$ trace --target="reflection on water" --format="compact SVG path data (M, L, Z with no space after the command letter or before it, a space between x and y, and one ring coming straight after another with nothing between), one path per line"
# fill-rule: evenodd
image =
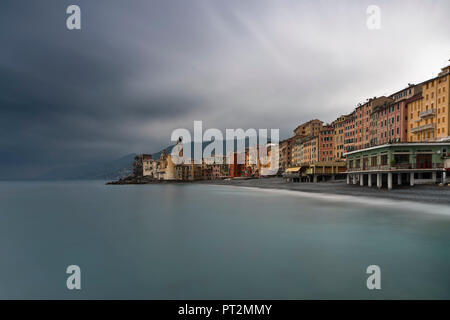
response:
M0 298L71 298L246 299L423 298L450 298L450 220L449 207L337 196L329 196L222 186L183 185L106 186L101 182L17 182L0 184ZM82 272L82 291L66 290L66 267L72 264L80 265ZM381 266L381 290L369 291L366 287L366 267L373 264Z

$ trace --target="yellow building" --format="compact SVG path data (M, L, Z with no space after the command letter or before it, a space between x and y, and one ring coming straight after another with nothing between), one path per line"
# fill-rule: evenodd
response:
M319 138L317 137L312 137L308 139L303 143L303 164L310 164L314 163L318 161L319 143Z
M292 156L291 165L294 166L300 166L303 161L303 145L304 141L308 138L306 138L302 136L295 136L292 148Z
M341 116L336 119L336 120L332 122L332 124L335 129L335 133L334 138L333 145L334 151L333 149L334 160L340 160L344 158L345 148L344 150L345 132L345 126L347 118L347 116Z
M442 69L437 77L426 81L421 84L422 88L422 97L412 97L408 103L408 142L433 141L449 137L450 123L449 124L450 108L449 102L450 82L450 65Z
M314 136L318 136L323 125L323 122L317 119L314 119L302 124L297 127L294 131L295 136L310 137Z

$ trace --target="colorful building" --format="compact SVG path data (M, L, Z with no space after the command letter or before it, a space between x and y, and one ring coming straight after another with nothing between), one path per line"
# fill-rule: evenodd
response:
M229 166L229 173L231 178L239 177L243 177L242 176L245 171L245 154L239 154L235 152L232 152L229 157L229 162L228 160Z
M355 110L355 129L356 137L355 146L356 150L365 148L370 147L371 143L370 142L370 131L371 115L375 106L382 105L386 102L388 103L392 101L392 99L387 97L381 96L383 97L376 97L368 99L366 103L358 105Z
M353 111L353 112L346 116L345 115L344 126L344 159L345 157L345 153L352 151L356 149L356 126L355 124L356 120L355 111Z
M320 132L321 128L322 130L323 121L316 119L314 119L300 125L295 129L294 130L294 135L296 136L307 137L318 136Z
M323 162L328 161L332 161L334 158L333 154L334 150L335 128L331 125L327 125L322 127L319 134L318 139L318 161Z
M291 165L294 166L300 166L303 161L303 144L307 137L301 136L295 136L292 148L292 158Z
M333 159L338 161L344 159L344 155L345 151L344 147L345 135L345 129L346 121L348 117L347 115L342 115L332 122L332 125L334 129L333 153Z
M318 161L319 143L319 137L309 137L311 138L307 138L303 144L303 160L302 164L311 164Z
M347 160L347 183L349 183L372 186L375 182L380 189L383 185L387 185L388 189L393 189L394 180L397 185L402 185L406 184L412 186L416 184L435 183L439 182L443 183L447 183L450 163L448 161L450 153L450 142L438 142L432 143L420 142L418 143L409 143L387 144L350 152L346 154Z
M292 137L284 140L279 143L279 165L281 170L285 170L285 169L290 167L291 166L292 158L292 148L296 137Z
M408 103L408 112L409 116L408 125L409 130L408 141L412 142L425 141L435 141L449 137L449 132L450 128L449 124L450 108L449 102L450 80L450 66L446 66L437 76L420 84L422 91L422 95L421 99L416 99Z

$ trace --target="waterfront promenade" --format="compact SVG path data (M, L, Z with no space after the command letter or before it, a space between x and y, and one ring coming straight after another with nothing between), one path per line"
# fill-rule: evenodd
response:
M450 205L450 186L426 185L418 185L413 187L405 186L395 188L391 190L365 187L361 187L358 185L348 185L343 180L318 183L287 183L281 178L266 178L264 179L232 180L208 180L194 182L201 184L227 185L234 186L264 188L269 189L292 190L305 192L334 194L355 196L360 197L372 197L406 201L415 201L427 203L445 204Z

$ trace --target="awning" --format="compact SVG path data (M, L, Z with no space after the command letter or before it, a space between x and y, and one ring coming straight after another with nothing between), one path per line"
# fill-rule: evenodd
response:
M292 173L299 172L301 168L302 167L294 167L290 168L286 169L286 171L284 172L288 173Z

